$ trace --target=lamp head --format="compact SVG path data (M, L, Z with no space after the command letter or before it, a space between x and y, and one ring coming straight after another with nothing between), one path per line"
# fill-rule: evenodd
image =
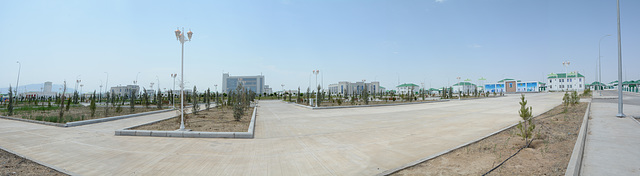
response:
M178 29L175 31L176 39L179 39L180 34L181 36L181 31Z
M190 29L187 33L188 39L191 40L193 33Z

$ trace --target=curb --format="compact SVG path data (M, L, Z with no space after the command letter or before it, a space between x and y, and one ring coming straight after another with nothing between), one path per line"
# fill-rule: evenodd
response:
M515 123L499 130L482 137L472 141L463 144L442 152L426 157L398 167L390 169L378 174L375 175L378 176L383 176L390 175L399 171L416 165L427 161L436 158L440 156L451 152L461 148L475 143L487 138L504 131L513 127L517 125L520 121L517 123ZM548 112L554 108L552 108L548 110L539 114L539 115L535 116L534 119L543 114Z
M364 105L344 106L332 106L318 107L314 107L303 105L297 103L289 102L284 102L290 104L306 108L313 110L320 109L333 109L352 108L372 107L387 106L407 105L415 104L434 103L438 102L442 102L451 101L447 99L445 100L440 100L421 102L414 102L404 103L386 104L368 105Z
M250 139L254 138L255 124L255 120L258 106L256 105L254 108L250 123L247 132L213 132L191 131L161 131L139 130L130 130L130 129L146 125L157 123L166 120L179 117L179 115L150 122L130 127L120 130L116 130L115 133L116 136L136 136L159 137L168 137L191 138L233 138Z
M165 110L161 110L145 112L133 114L124 115L120 116L115 116L102 118L71 122L68 122L64 124L41 121L26 119L11 117L4 116L0 116L0 118L11 120L14 120L26 122L39 124L60 127L72 127L85 125L106 122L111 121L128 118L146 115L158 113L166 112L174 110L175 109L163 109Z
M45 167L52 169L65 174L70 175L79 175L74 173L58 167L51 165L45 163L34 159L20 154L11 150L8 149L0 146L0 149L8 152L17 156L34 162Z
M582 124L580 128L579 134L576 141L574 145L573 151L566 169L565 176L571 176L569 175L578 176L580 175L583 157L588 126L588 119L590 112L591 102L589 102L589 104L585 113Z

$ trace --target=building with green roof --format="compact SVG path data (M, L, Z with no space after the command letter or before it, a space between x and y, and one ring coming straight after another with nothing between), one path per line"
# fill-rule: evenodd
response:
M547 80L547 90L552 91L583 91L586 87L585 81L586 82L585 76L577 72L571 72L569 73L552 73L548 75Z
M405 94L419 90L419 86L415 84L411 83L406 83L396 86L397 90L398 88L398 93L403 94Z

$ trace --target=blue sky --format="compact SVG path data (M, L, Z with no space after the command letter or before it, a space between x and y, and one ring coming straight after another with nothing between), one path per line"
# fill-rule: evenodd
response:
M65 80L73 87L77 77L81 79L85 92L96 89L107 80L105 72L109 72L109 86L131 84L139 71L138 83L146 87L158 77L162 88L172 87L170 73L180 73L180 46L173 33L177 26L194 31L193 40L185 44L185 78L187 89L197 85L200 91L217 84L220 90L222 72L228 72L232 75L265 75L267 84L279 91L283 83L287 89L307 88L312 71L319 68L325 86L340 81L378 80L384 87L393 88L399 83L425 83L426 87L440 87L457 82L456 77L475 80L483 76L491 83L507 77L528 81L543 81L550 72L564 72L563 61L570 61L569 71L578 71L587 77L588 82L594 81L599 38L607 34L613 34L602 41L602 76L605 83L617 79L617 48L616 1L486 0L364 1L306 1L284 0L276 1L241 1L5 1L0 8L0 33L4 34L0 41L0 87L15 86L19 60L22 64L20 85L41 83L48 80L60 85ZM627 79L640 80L640 22L640 1L621 0L623 60Z

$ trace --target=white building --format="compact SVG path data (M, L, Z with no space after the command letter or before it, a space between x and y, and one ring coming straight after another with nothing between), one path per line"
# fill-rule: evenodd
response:
M256 93L257 94L261 94L265 92L265 79L263 75L251 76L229 76L229 73L223 73L223 75L222 82L223 80L222 88L222 92L227 93L228 93L235 90L238 85L238 84L242 83L242 85L245 89L250 90Z
M563 73L552 73L548 75L547 82L547 90L550 91L583 91L585 88L585 81L586 81L584 76L576 72L570 72L569 74Z
M380 87L380 83L377 81L372 82L368 83L362 82L363 81L353 83L345 81L341 81L336 84L329 84L328 88L328 92L332 94L337 94L348 95L359 94L366 89L369 93L374 93L379 94L386 90L382 87Z
M110 89L110 93L114 93L117 96L130 96L134 93L135 93L134 97L135 96L139 95L140 87L137 85L129 85L125 86L121 86L111 87Z
M270 85L265 85L264 88L263 94L266 93L266 95L269 95L273 93L272 87L271 89L269 86Z
M407 94L412 92L416 93L415 92L419 91L419 86L415 84L411 83L406 83L396 86L397 90L398 88L398 93L401 94Z
M477 88L478 87L474 84L469 82L461 82L457 83L452 86L453 92L454 93L460 93L458 92L466 93L470 93L474 92Z

